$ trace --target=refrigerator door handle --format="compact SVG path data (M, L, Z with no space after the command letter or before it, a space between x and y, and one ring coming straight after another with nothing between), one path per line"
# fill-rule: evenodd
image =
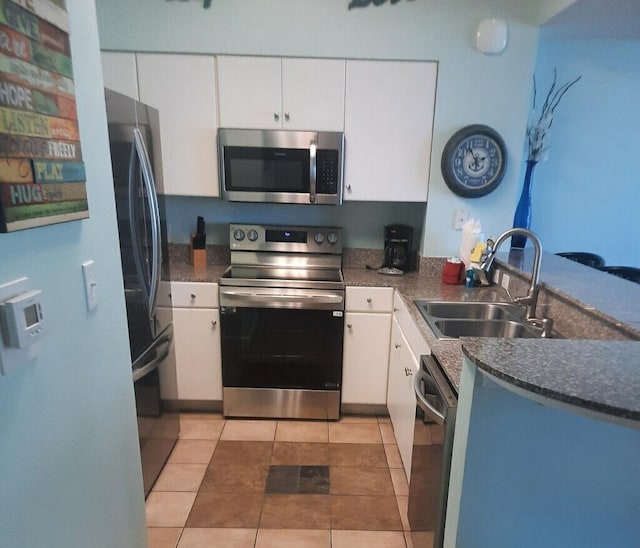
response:
M133 364L133 382L137 381L154 370L168 357L173 339L173 327L171 323L160 335L156 340ZM156 352L157 349L162 346L162 348Z
M146 191L150 212L150 219L152 246L151 269L148 291L148 308L150 320L155 312L157 295L159 286L161 266L161 240L159 207L152 168L140 129L136 128L133 130L135 151L141 167L142 176Z
M129 225L131 236L131 244L134 262L138 278L144 297L145 301L148 305L149 286L144 265L142 243L140 238L139 227L140 221L138 207L139 191L138 178L136 177L137 159L136 149L134 140L132 142L129 160L128 190Z

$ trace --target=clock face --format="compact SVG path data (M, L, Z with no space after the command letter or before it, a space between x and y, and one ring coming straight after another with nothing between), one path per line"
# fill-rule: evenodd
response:
M442 158L441 167L445 181L451 190L459 195L467 197L479 197L487 194L494 190L502 180L506 166L506 148L503 141L497 132L488 126L478 125L472 125L462 129L452 136L445 147Z

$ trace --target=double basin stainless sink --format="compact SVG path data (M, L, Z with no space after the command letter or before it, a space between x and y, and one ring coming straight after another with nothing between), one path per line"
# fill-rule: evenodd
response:
M463 336L474 337L523 338L541 338L541 330L527 323L525 316L526 309L522 306L508 303L482 302L460 302L418 300L414 302L438 339L456 339Z

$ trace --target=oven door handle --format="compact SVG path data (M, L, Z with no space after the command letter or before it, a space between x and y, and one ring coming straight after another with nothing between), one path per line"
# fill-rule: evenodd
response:
M425 381L429 379L429 375L423 370L419 370L415 376L414 381L414 391L417 399L417 403L427 415L439 424L444 424L445 416L441 412L434 408L431 404L425 397L422 390L422 381Z
M257 304L274 305L279 302L291 303L298 301L304 304L318 303L327 304L342 304L344 297L340 294L285 294L263 293L252 291L224 290L224 295L232 297L237 300L250 304L259 305Z

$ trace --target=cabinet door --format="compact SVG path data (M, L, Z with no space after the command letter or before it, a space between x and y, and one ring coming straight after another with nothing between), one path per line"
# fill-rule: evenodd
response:
M281 58L234 56L217 56L218 86L220 109L220 127L277 129L281 128L282 112L281 73Z
M109 52L102 52L101 56L102 60L102 69L103 73L104 87L108 88L133 98L137 100L139 98L138 87L136 60L134 53Z
M389 340L391 324L391 314L345 313L345 320L343 364L342 403L367 404L385 404L387 396L387 385L389 354Z
M437 67L437 63L423 62L364 61L348 60L346 72L345 115L345 132L348 151L345 156L345 200L426 202L430 162Z
M282 62L282 90L283 128L297 130L343 131L344 125L345 60L284 58Z
M220 401L222 397L221 360L219 325L219 309L192 309L174 308L173 314L177 371L178 399L183 400L209 400Z
M217 120L215 70L214 56L162 54L137 54L137 60L140 96L141 101L159 109L164 187L163 194L217 197L219 193L216 140Z
M413 355L405 338L395 318L392 322L387 401L388 408L396 440L407 479L410 480L412 451L416 410L416 403L413 386L415 373L417 372L419 365L417 360Z

